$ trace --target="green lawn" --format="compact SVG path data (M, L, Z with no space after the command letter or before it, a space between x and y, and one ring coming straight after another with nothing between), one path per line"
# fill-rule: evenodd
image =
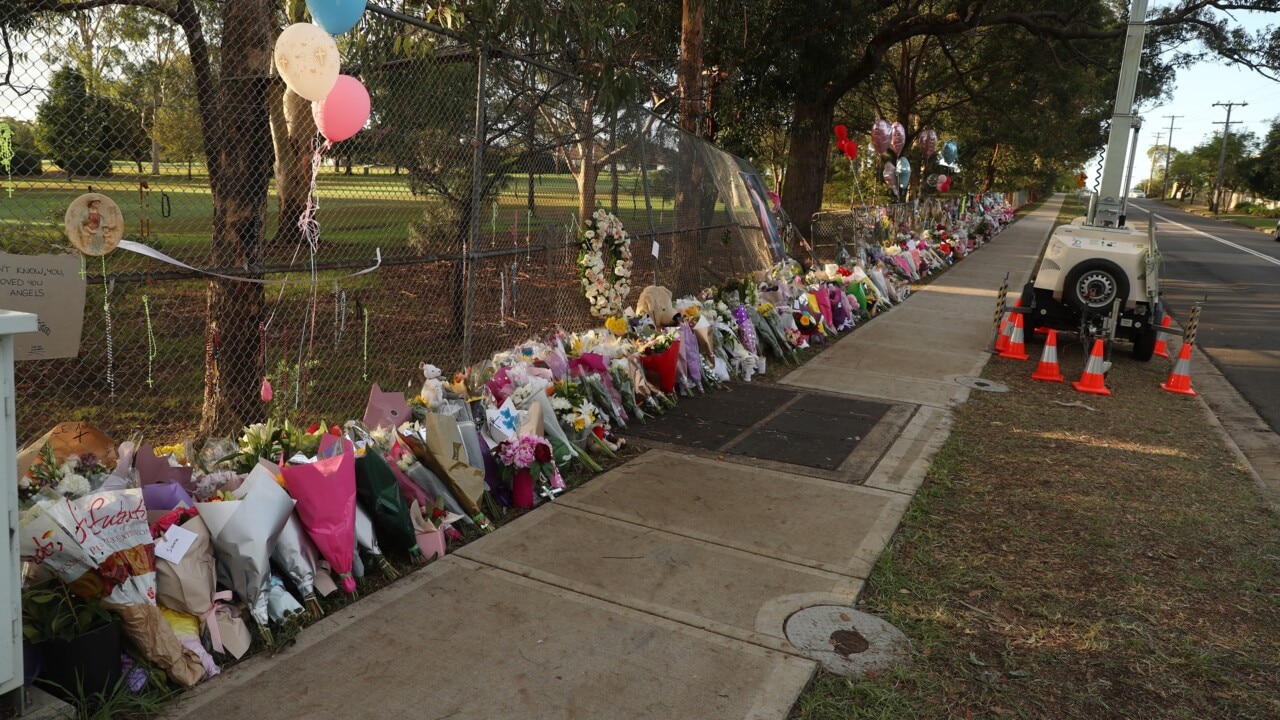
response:
M129 238L141 240L141 219L150 219L148 243L167 251L185 247L195 250L209 239L213 207L206 176L198 169L189 180L185 167L166 165L161 176L139 176L132 167L118 163L116 175L106 178L79 178L71 180L50 173L36 178L15 178L12 198L0 192L0 247L22 252L38 251L61 244L61 219L66 207L77 196L92 189L113 198L125 215ZM406 175L377 170L344 175L325 167L317 178L318 219L321 225L321 239L326 245L370 250L376 246L394 255L410 235L410 225L422 219L431 202L410 192ZM534 178L532 212L529 205L527 176L513 176L504 189L482 210L481 247L495 247L514 234L519 241L528 242L531 235L542 242L570 236L576 220L579 193L572 175L539 175ZM624 173L619 175L617 213L632 233L643 233L650 227L638 173ZM657 229L677 227L673 198L652 198L652 222ZM274 187L270 188L265 233L273 237L278 229L278 210ZM597 204L612 205L612 181L606 172L597 183ZM139 182L145 178L151 187L148 195L140 195Z

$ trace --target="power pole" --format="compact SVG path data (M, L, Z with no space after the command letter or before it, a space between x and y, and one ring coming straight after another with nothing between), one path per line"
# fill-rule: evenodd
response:
M1173 131L1178 128L1174 128L1174 121L1179 118L1185 116L1168 115L1163 117L1170 119L1170 124L1169 135L1167 143L1165 170L1162 186L1161 200L1163 201L1167 196L1169 171L1172 149L1172 143Z
M1211 209L1215 216L1219 213L1223 180L1227 142L1230 132L1232 107L1237 106L1246 107L1249 103L1241 102L1229 102L1225 103L1214 103L1213 107L1227 107L1226 122L1214 122L1224 126L1220 154L1220 158L1217 179L1213 196Z
M1152 185L1154 177L1154 170L1156 159L1156 153L1153 151L1151 161L1151 167L1149 174L1146 191L1146 194L1149 199L1152 195ZM1154 148L1158 153L1158 150L1163 133L1157 131Z

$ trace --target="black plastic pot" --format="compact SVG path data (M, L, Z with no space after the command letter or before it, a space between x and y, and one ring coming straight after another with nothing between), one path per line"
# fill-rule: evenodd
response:
M67 641L54 639L38 645L42 658L42 668L36 681L37 685L54 695L72 701L78 696L89 698L97 693L110 692L122 678L121 656L122 650L122 637L118 619Z

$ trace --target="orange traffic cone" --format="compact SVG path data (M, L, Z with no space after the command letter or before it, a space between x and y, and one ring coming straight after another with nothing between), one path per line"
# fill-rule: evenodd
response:
M1042 352L1042 356L1038 367L1031 377L1036 380L1062 383L1065 379L1060 371L1057 352L1056 330L1050 329Z
M1167 359L1170 357L1168 353L1167 344L1164 332L1158 331L1157 336L1157 340L1153 354L1155 356ZM1171 319L1169 315L1165 315L1160 325L1161 328L1166 328L1171 326Z
M1111 391L1104 385L1103 348L1103 341L1098 338L1095 342L1080 380L1072 382L1073 387L1080 392L1099 395L1110 395Z
M1191 344L1184 343L1175 362L1174 366L1166 382L1161 384L1162 389L1170 392L1192 396L1197 394L1191 387L1190 383L1189 370L1191 351Z
M1013 319L1012 327L1013 325L1012 335L1005 350L999 352L999 357L1026 361L1029 357L1025 350L1024 333L1024 326L1022 314L1015 313Z

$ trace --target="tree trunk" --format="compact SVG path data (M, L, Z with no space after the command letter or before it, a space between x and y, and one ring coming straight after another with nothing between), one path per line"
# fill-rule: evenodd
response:
M220 77L213 116L205 119L213 133L205 132L205 143L210 152L210 185L213 204L212 263L219 268L259 264L268 189L272 168L272 152L268 89L274 22L272 0L236 0L225 5ZM260 421L266 414L257 394L264 372L259 325L263 318L264 292L261 284L216 278L208 285L204 403L199 431L201 437L234 435L246 424Z
M313 142L317 131L309 101L279 84L274 84L270 91L270 107L271 131L275 153L275 174L278 205L278 226L272 243L278 247L291 247L301 241L300 218L305 210L311 186L310 169Z
M577 175L577 181L579 193L579 200L578 215L580 223L585 223L595 210L595 198L599 172L599 168L596 164L593 155L594 141L582 144L583 149L586 154L581 163Z
M697 138L701 123L703 104L703 60L705 0L682 0L681 52L677 78L679 103L678 108L678 123L682 132L680 136L680 156L683 161L691 163L689 171L676 173L674 226L690 229L673 237L673 246L668 254L671 265L677 272L673 285L677 290L690 289L697 281L700 265L698 256L703 232L697 228L701 225L705 168L701 162Z
M985 170L984 183L981 192L983 193L990 192L993 187L995 182L998 156L1000 149L1000 145L996 144L986 165Z
M809 102L797 101L794 110L785 182L783 186L782 201L784 209L802 237L809 237L812 215L821 210L824 186L828 169L830 136L834 121L835 103L824 100ZM797 249L789 249L794 255Z

